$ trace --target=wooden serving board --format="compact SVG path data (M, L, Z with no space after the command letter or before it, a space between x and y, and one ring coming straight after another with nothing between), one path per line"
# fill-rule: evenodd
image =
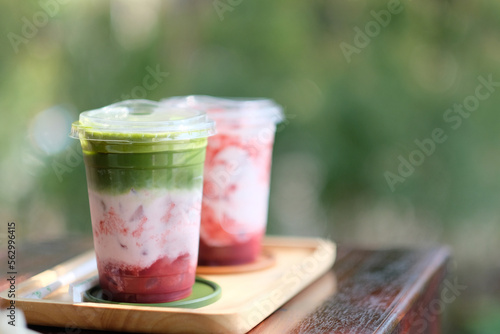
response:
M220 285L222 289L222 297L213 304L196 309L167 308L94 303L90 302L74 303L68 293L68 285L85 277L71 277L67 272L73 272L83 263L93 256L93 252L86 253L31 278L17 286L17 296L23 296L33 290L50 284L55 278L64 276L66 285L62 285L41 299L29 298L16 298L16 308L22 309L29 324L73 328L79 328L126 332L157 333L246 333L332 267L336 256L336 245L329 240L305 238L267 237L264 242L264 251L274 257L276 264L266 269L239 273L198 275ZM0 294L0 304L10 303L6 290Z

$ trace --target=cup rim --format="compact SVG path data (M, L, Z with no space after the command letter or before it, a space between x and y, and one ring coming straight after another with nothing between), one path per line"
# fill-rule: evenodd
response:
M170 106L147 100L140 99L122 101L114 104L80 113L79 120L73 123L71 128L70 137L78 139L132 142L182 140L205 138L216 134L215 122L207 116L206 111L186 106Z

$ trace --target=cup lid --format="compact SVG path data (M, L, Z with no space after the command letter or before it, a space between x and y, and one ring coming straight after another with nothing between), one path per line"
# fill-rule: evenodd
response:
M280 123L284 118L282 107L272 100L264 98L233 98L215 97L203 95L193 95L189 96L173 97L161 100L160 103L167 105L192 107L206 111L209 117L214 118L217 122L221 119L231 121L244 120L246 124L253 123L267 122Z
M142 99L126 100L98 109L82 112L79 117L79 121L73 122L70 137L78 139L130 142L150 142L204 138L215 134L215 122L208 118L205 111L187 106L178 106L162 104L157 102Z

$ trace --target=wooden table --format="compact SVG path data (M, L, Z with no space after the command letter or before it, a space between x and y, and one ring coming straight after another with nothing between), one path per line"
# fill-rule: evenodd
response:
M443 290L447 264L450 254L447 248L439 247L425 250L401 249L372 250L339 245L337 259L331 271L320 278L276 311L251 331L251 333L433 333L440 333L441 314L448 298L443 292L453 293L452 281L447 280ZM75 256L92 247L92 240L80 237L19 246L17 252L18 282ZM106 332L65 328L59 328L36 326L29 326L33 330L43 333L64 333L101 334ZM6 289L6 282L4 278L0 283L0 291ZM7 262L4 253L0 257L2 263Z

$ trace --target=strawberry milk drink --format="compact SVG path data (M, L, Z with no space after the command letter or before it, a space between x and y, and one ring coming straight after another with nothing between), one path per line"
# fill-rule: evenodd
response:
M199 264L218 266L243 264L253 262L261 252L261 242L266 230L267 220L272 153L276 124L283 119L282 108L271 100L265 99L232 99L203 96L173 97L162 101L166 104L194 107L206 111L208 116L217 123L217 134L208 140L205 164L200 240Z
M146 303L166 302L186 298L190 293L194 283L197 263L204 165L207 137L215 133L214 122L207 117L205 112L191 108L169 107L148 100L128 100L102 108L81 113L78 121L73 123L71 136L80 140L85 161L93 235L98 267L100 285L112 301Z

